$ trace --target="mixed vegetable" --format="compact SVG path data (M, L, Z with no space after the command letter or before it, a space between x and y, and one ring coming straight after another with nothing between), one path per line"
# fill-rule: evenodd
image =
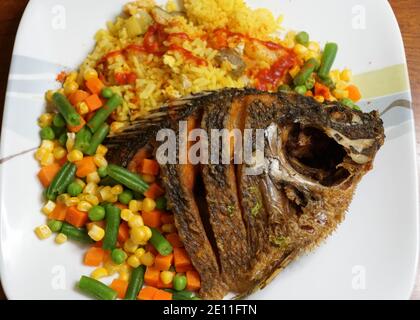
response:
M46 239L56 232L55 241L59 245L71 240L87 245L87 251L84 258L84 264L95 268L89 277L82 276L77 286L81 291L94 298L108 300L119 298L129 300L197 300L196 293L200 288L200 279L189 258L177 233L173 216L167 209L167 202L158 178L160 165L153 159L143 158L133 171L108 163L105 157L107 149L102 143L110 132L113 112L122 102L122 98L104 85L94 72L90 71L85 74L85 84L83 88L68 83L75 75L69 74L64 81L64 88L48 95L49 101L57 112L43 114L39 120L42 143L35 155L41 166L38 177L44 188L45 206L41 209L48 219L47 223L36 228L35 233L41 239ZM118 273L109 286L98 280Z

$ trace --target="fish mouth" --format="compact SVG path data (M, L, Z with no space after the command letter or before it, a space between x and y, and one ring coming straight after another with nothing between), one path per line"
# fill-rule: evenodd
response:
M300 123L295 123L288 128L285 132L286 137L282 136L285 144L285 155L288 161L295 171L316 181L322 185L328 187L339 185L347 179L351 174L343 165L346 160L347 152L343 146L339 144L336 140L330 137L321 129L314 127L304 125Z

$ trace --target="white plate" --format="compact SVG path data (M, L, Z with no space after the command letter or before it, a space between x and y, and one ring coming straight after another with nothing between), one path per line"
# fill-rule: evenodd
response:
M251 297L257 299L329 299L406 299L411 295L417 264L418 238L417 175L415 161L415 138L404 50L397 22L387 1L375 0L325 0L321 1L301 0L288 1L248 0L249 5L271 8L275 14L285 14L284 27L309 31L314 40L338 42L340 49L336 66L342 68L348 66L357 74L368 73L356 78L368 100L364 106L366 110L376 108L383 112L387 140L377 157L374 170L365 177L359 187L345 221L322 247L292 264L266 288ZM39 142L36 121L44 108L43 91L58 86L54 81L55 75L64 68L75 68L92 48L94 32L120 12L124 0L105 1L101 0L32 0L27 7L18 32L8 86L2 131L1 154L2 159L36 147ZM1 167L1 271L2 283L8 297L12 299L85 299L73 287L82 274L88 274L92 270L82 265L83 250L77 245L70 242L60 246L55 245L53 238L40 242L33 233L34 227L45 222L45 218L41 213L41 188L35 176L38 168L32 152L2 162Z

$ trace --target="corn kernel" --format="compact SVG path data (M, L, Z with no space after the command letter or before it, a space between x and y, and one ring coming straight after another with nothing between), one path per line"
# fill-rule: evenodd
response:
M41 225L35 229L35 232L37 236L40 240L43 240L49 238L52 234L52 232L50 228L46 225Z
M135 200L131 200L129 203L129 208L133 213L136 212L140 211L142 208L142 202Z
M147 240L145 240L146 235L143 229L139 228L132 228L130 234L130 238L132 241L134 243L138 245L145 245L147 242Z
M118 195L114 195L112 193L109 199L108 197L108 202L113 203L119 202L118 201Z
M320 46L317 42L313 41L310 41L309 46L308 44L308 49L312 51L317 52L317 53L320 52Z
M92 278L97 280L101 278L103 278L109 276L109 273L107 269L103 267L102 267L95 269L91 274L91 276Z
M125 271L121 271L120 270L119 275L118 279L120 280L127 281L130 279L130 273Z
M314 51L308 50L304 55L304 57L303 57L305 61L307 61L313 58L314 59L316 59L319 63L320 61L320 54Z
M98 184L100 181L101 180L99 175L97 171L96 171L94 172L93 172L87 175L86 179L87 183L93 183Z
M339 70L333 70L331 71L330 71L329 75L331 79L334 83L338 82L340 79L340 74Z
M94 159L94 161L95 165L99 168L103 167L107 167L108 165L108 163L104 156L99 154L96 154L93 159Z
M41 148L40 148L36 151L35 156L36 160L41 161L44 157L48 155L49 151L45 149Z
M76 81L76 80L78 77L78 73L75 71L73 71L69 73L66 78L65 82L72 82Z
M98 74L96 70L92 68L89 68L85 70L84 74L84 78L85 80L89 80L94 78L98 78Z
M117 265L110 259L111 260L106 261L104 265L104 267L107 271L109 275L112 275L118 272L120 267Z
M175 225L173 224L163 224L161 228L164 233L172 233L176 231Z
M64 204L70 199L70 195L68 194L60 194L62 195L58 195L57 200L57 202Z
M55 146L53 141L49 140L43 140L40 147L42 149L44 149L50 152L53 152Z
M296 44L296 45L293 50L296 54L300 56L301 55L305 54L308 50L306 47L301 44Z
M83 159L83 153L81 151L74 149L76 150L73 150L68 154L67 159L71 162L75 162L79 161Z
M148 175L144 174L145 175L142 175L143 180L147 183L151 184L156 181L156 177L152 175Z
M142 210L146 212L150 212L154 210L156 207L156 203L153 199L147 198L145 198L142 203Z
M131 239L128 239L124 244L124 250L129 253L133 253L138 249L138 245L134 243Z
M117 195L121 194L123 191L123 187L120 185L114 185L116 186L112 187L111 192L112 194Z
M82 212L87 212L93 207L92 204L86 201L80 201L77 206L77 209Z
M326 99L322 96L317 95L317 96L314 97L314 99L320 103L323 103L325 100Z
M300 67L297 65L293 67L289 72L289 73L292 78L296 77L296 76L299 72L300 71Z
M85 188L86 184L82 179L77 178L74 182L75 182L81 186L83 188Z
M105 234L105 230L104 229L100 227L95 224L93 224L88 232L88 235L95 241L100 241L103 239Z
M107 154L108 150L108 148L101 144L102 145L99 145L96 151L96 154L99 155L105 156Z
M55 159L53 153L49 152L49 153L45 155L42 157L40 162L42 166L48 166L53 164Z
M117 133L123 129L126 125L124 122L120 122L116 121L111 124L111 132L113 133Z
M41 128L45 128L46 127L51 126L53 119L53 114L49 113L45 113L41 115L38 120L38 124Z
M82 116L87 114L91 111L90 110L88 106L85 102L82 102L77 105L77 111L81 116L82 114Z
M102 188L99 191L99 193L103 201L108 201L108 200L112 195L111 191L111 187L110 186L106 186Z
M45 98L47 101L48 102L52 102L53 93L54 95L55 91L53 90L48 90L45 94Z
M75 133L69 133L67 134L68 138L67 136L66 147L67 151L70 152L73 150L75 142Z
M128 224L130 227L131 228L137 228L143 226L144 226L144 222L142 217L139 215L134 215L133 213L133 215L129 217Z
M340 79L347 82L351 82L352 80L352 71L349 69L344 69L341 73L340 75Z
M44 214L48 215L55 209L56 205L53 201L50 200L43 206L42 211Z
M134 215L132 211L128 209L123 209L121 212L120 217L121 215L121 219L127 222L129 221L130 217L132 217Z
M60 244L62 244L66 242L67 240L67 236L65 234L61 233L60 233L56 236L55 241L55 243Z
M73 93L78 90L79 86L77 82L73 81L66 81L63 87L65 95L69 95Z
M88 183L85 187L83 191L83 193L87 194L96 195L98 191L98 187L97 184L93 183Z
M171 283L172 283L174 277L174 273L170 271L162 271L160 274L160 278L163 284L167 285Z
M338 99L340 100L346 98L348 98L349 94L349 93L347 90L343 90L337 89L333 91L333 95Z
M127 260L127 264L132 267L135 268L139 267L141 263L139 257L138 259L135 255L131 255Z
M336 85L336 89L341 90L346 90L348 86L348 83L344 81L341 80L337 82Z
M147 252L140 257L140 261L143 265L148 266L148 267L153 265L155 261L155 257L151 252Z
M140 248L136 250L134 254L140 259L142 255L146 253L145 249L144 248Z
M84 198L84 200L88 202L92 205L95 206L99 204L99 200L97 196L96 195L86 194Z
M67 154L66 150L62 147L56 147L53 152L54 158L57 160L63 159L66 155Z
M77 206L79 204L80 200L78 197L71 197L65 200L65 205L69 207L73 206Z

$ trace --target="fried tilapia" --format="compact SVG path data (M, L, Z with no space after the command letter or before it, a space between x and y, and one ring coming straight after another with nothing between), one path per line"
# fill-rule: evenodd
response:
M348 108L337 102L319 103L312 98L291 93L268 93L250 89L228 89L220 91L206 93L176 101L144 118L134 122L122 132L111 137L107 141L110 151L107 157L110 162L127 166L147 147L152 154L162 143L155 140L160 129L166 128L180 134L180 120L188 121L187 132L199 127L209 135L215 130L228 129L243 133L248 129L262 131L264 158L260 161L235 163L236 150L231 147L227 150L229 162L218 161L198 164L176 162L161 165L161 177L171 209L174 213L176 227L194 266L200 275L202 283L200 296L205 299L221 299L229 292L235 292L240 299L265 286L287 265L302 254L313 249L332 233L343 219L359 181L371 168L375 155L384 142L384 131L382 122L377 112L365 113ZM252 138L251 151L255 157L258 145ZM202 148L207 148L209 153L214 152L213 144L208 143ZM221 142L217 158L224 153Z

